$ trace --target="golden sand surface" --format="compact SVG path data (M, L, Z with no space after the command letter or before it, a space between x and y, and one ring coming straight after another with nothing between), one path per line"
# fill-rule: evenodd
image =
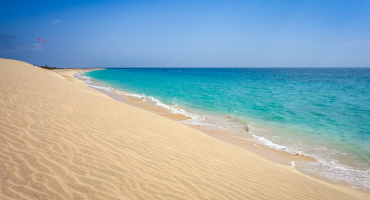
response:
M85 85L80 81L67 73L60 75L52 71L39 68L23 62L5 59L0 59L0 199L365 199L369 197L365 194L323 182L297 172L292 167L276 164L244 149L209 136L199 131L154 113L119 102Z

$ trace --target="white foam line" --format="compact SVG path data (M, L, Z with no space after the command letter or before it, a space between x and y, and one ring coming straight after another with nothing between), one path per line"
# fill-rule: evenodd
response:
M252 135L252 136L262 143L268 146L277 150L283 151L293 154L299 155L303 155L307 156L307 155L300 151L295 150L282 145L280 145L276 144L265 138L260 136Z
M140 94L130 93L119 90L117 90L111 87L97 86L92 84L91 79L93 78L89 77L83 76L80 74L84 72L80 72L75 75L82 79L83 79L88 86L93 88L100 89L108 91L127 96L138 98L143 100L144 101L149 100L155 103L157 107L162 107L175 114L181 114L186 116L192 119L193 120L199 120L201 121L204 117L191 113L187 112L183 109L177 107L177 105L168 105L161 102L153 97L149 96L147 96L144 94Z
M301 162L293 161L292 164L293 167L306 172L320 175L338 183L344 182L350 184L354 188L360 187L370 189L370 170L360 170L355 168L330 161L319 160L319 162Z

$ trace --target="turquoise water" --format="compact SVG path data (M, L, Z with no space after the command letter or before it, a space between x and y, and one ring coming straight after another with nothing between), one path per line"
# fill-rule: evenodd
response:
M139 69L110 69L85 73L84 76L91 77L93 82L88 81L91 85L110 86L116 89L135 94L144 100L154 101L160 106L165 107L174 112L182 112L193 118L182 123L198 124L215 127L235 132L239 138L246 134L253 135L255 139L272 147L289 152L312 156L318 159L320 163L291 163L297 168L308 173L317 173L338 182L347 182L353 186L370 188L370 69L292 69L287 69Z

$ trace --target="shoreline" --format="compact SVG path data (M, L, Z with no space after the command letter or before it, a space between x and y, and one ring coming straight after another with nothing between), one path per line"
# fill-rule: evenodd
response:
M73 71L65 71L58 74L52 71L39 68L24 62L0 58L0 112L0 199L7 199L221 199L360 199L369 199L369 195L318 180L303 174L289 166L274 163L249 151L214 138L195 129L148 111L117 101L106 95L85 85L83 81L73 77Z
M257 141L252 141L255 139L251 136L249 136L249 140L245 138L236 138L231 136L232 134L231 132L224 130L218 130L215 128L211 128L199 125L193 125L184 123L184 125L193 128L202 132L212 137L220 140L234 145L242 148L252 152L262 157L275 163L290 166L293 161L314 162L318 162L315 158L303 155L297 155L283 151L272 148ZM102 89L96 88L92 88L105 94L110 97L116 100L151 112L175 121L180 123L184 120L191 119L183 114L172 113L165 108L156 106L153 102L143 101L139 98L122 95L109 91ZM248 135L243 136L248 138Z
M309 173L298 169L294 167L295 163L293 162L301 162L320 163L314 158L309 156L296 154L276 149L260 142L251 136L243 135L243 138L237 137L233 137L233 132L228 131L215 128L211 128L199 125L193 125L180 122L191 118L184 115L171 112L165 108L157 106L154 102L144 101L140 98L116 93L116 89L110 87L111 91L107 91L106 89L99 88L99 83L96 87L91 87L94 89L105 94L110 97L116 100L148 111L178 122L184 125L197 130L214 138L222 141L242 148L277 164L280 164L291 167L295 170L312 178L342 187L361 192L361 193L370 194L369 188L363 188L355 187L344 181L335 181L317 173ZM77 77L77 71L73 76L84 82L84 80ZM117 91L132 94L121 90Z

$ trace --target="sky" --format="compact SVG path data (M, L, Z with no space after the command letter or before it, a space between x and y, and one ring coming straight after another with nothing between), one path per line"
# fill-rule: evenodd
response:
M325 67L370 67L370 0L294 0L216 1L191 0L183 1L139 1L98 1L94 0L84 1L31 1L5 0L0 2L0 57L24 61L32 64L59 67L166 67ZM44 43L37 39L41 37L45 39Z

